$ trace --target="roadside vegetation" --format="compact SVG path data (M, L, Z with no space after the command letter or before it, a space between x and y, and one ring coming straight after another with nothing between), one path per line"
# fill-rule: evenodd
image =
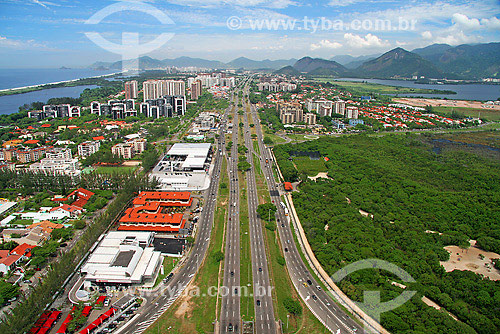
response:
M500 202L500 180L499 155L486 148L457 144L436 144L439 135L409 135L375 137L360 135L337 138L322 138L318 140L275 147L275 153L282 172L287 181L301 181L298 192L293 193L294 203L313 250L325 270L331 275L349 263L368 258L380 258L400 266L417 280L417 284L409 284L409 288L419 292L410 301L395 310L382 314L382 325L393 333L425 332L446 333L496 333L500 328L500 319L496 311L500 305L500 282L486 279L470 271L445 272L439 261L447 261L450 254L442 247L455 244L466 252L471 239L477 240L477 246L485 251L500 252L500 218L498 209ZM341 281L339 287L353 300L362 301L364 290L381 290L383 301L395 298L403 290L392 284L397 278L384 271L360 271ZM330 158L324 165L331 179L308 180L307 175L313 173L305 164L295 164L289 160L291 151L319 152L321 157ZM426 296L457 317L461 321L456 321L445 313L429 307L422 302L422 296ZM468 133L449 134L456 142L461 142ZM473 135L477 137L495 137L494 133L483 132ZM425 233L433 230L440 233Z

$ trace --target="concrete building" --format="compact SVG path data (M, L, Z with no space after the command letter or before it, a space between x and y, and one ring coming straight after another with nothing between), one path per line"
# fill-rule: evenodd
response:
M277 111L283 124L290 124L303 121L303 109L301 104L297 102L278 102L276 106Z
M100 142L98 141L87 141L78 145L77 150L78 148L78 155L81 157L86 157L91 155L95 153L99 150L100 146Z
M159 98L163 96L185 96L185 82L180 80L148 80L143 83L143 87L144 103L148 100L154 100Z
M72 159L72 153L70 149L66 148L51 148L45 152L45 158L50 159Z
M187 191L207 189L210 184L210 179L209 174L212 155L211 148L211 144L207 143L175 143L159 163L155 167L150 175L150 177L159 179L160 184L159 188L163 190Z
M147 100L140 105L140 112L146 116L152 118L157 119L163 117L170 117L181 116L185 114L186 110L186 101L185 96L163 96L163 97L150 100Z
M113 119L123 119L129 117L137 116L137 111L135 108L135 101L132 99L125 100L109 100L107 104L102 104L96 101L91 103L91 113L96 114L103 117L110 117Z
M353 106L350 106L346 108L346 110L345 117L349 119L358 119L359 113L358 108Z
M136 139L130 140L124 143L117 144L112 147L112 154L121 157L125 159L132 159L135 155L143 152L146 148L146 139L140 139Z
M191 100L197 100L202 93L202 85L200 80L196 80L191 84L190 89L191 87Z
M39 111L32 111L28 112L28 117L38 119L36 120L40 121L47 118L56 118L77 117L81 117L81 110L79 106L72 106L68 104L62 104L60 105L44 105L43 110Z
M125 82L124 86L125 92L125 99L136 99L138 95L138 83L136 80L132 80L132 81Z
M330 116L332 115L333 107L333 101L331 101L324 99L315 100L313 99L307 99L306 102L306 109L311 112L314 112L318 114L322 117L326 116Z
M317 115L314 113L306 113L304 116L304 122L309 125L315 125L317 122Z
M76 177L80 176L81 172L78 167L79 165L78 159L74 158L49 158L47 157L42 159L38 162L30 165L29 169L36 172L43 173L47 175L66 175Z
M345 115L345 102L343 101L336 101L335 104L335 113L338 114Z
M140 284L149 279L153 279L161 263L161 253L154 250L153 243L154 237L154 233L150 232L135 232L115 231L107 234L87 260L81 271L87 281L106 284Z

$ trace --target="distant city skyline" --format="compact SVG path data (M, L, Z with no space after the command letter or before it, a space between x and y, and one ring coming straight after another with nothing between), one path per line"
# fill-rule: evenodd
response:
M160 49L142 55L158 59L186 56L226 62L242 56L257 60L300 58L304 56L318 57L328 59L336 55L362 55L379 54L400 46L408 50L436 43L444 43L452 45L495 42L500 41L500 2L492 0L474 2L466 1L421 1L405 0L401 1L329 0L324 1L260 0L235 1L215 0L195 0L145 1L148 5L156 8L172 20L174 24L162 24L154 17L146 13L123 11L115 13L103 18L99 25L84 24L94 14L112 4L124 4L137 2L98 1L34 0L23 2L15 0L0 0L0 68L31 68L86 67L97 61L117 61L122 57L102 49L85 36L85 32L99 32L103 38L119 44L123 32L139 33L141 43L146 43L162 33L175 33Z

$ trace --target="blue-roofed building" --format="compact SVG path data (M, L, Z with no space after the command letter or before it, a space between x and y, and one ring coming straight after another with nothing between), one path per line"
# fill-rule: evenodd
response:
M346 125L342 122L340 121L332 120L332 124L334 128L341 129L345 129Z
M351 126L355 126L359 124L364 124L364 121L361 119L349 119L349 125Z

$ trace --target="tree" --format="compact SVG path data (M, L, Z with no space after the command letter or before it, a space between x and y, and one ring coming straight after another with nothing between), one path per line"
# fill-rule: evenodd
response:
M275 212L276 214L277 209L275 205L271 203L265 203L263 204L259 204L256 211L258 215L261 219L269 222L274 221L275 217Z
M224 258L224 254L220 251L216 251L218 252L213 253L213 255L212 255L215 261L218 262L222 261Z
M302 313L302 306L301 306L299 301L290 297L286 297L283 301L284 306L287 310L290 313L296 316L300 316Z
M7 301L12 298L16 297L18 294L19 289L18 286L13 285L4 281L0 281L0 305L2 305Z

